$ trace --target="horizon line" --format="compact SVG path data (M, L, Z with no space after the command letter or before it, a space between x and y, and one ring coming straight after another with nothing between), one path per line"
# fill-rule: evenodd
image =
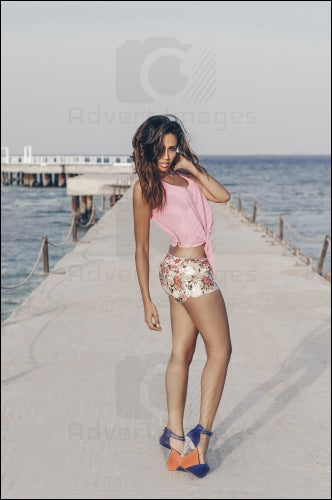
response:
M235 157L244 156L318 156L331 157L331 153L217 153L207 154L202 153L196 155L199 156L237 156ZM32 156L126 156L131 157L131 153L67 153L37 153L32 153ZM24 156L24 153L10 153L9 156Z

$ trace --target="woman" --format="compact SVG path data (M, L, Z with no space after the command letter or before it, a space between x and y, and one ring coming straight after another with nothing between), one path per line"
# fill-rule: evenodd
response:
M172 350L165 376L168 413L168 423L160 439L160 444L171 450L167 463L168 470L186 470L201 478L210 470L205 460L213 423L223 390L231 351L231 343L226 309L222 295L214 278L214 265L209 236L213 223L212 210L207 200L218 203L228 202L230 193L200 165L197 156L191 151L182 123L173 115L163 115L149 117L138 129L133 138L133 157L138 178L133 190L134 225L136 244L135 260L138 280L142 296L146 324L152 330L161 331L157 308L152 301L149 290L149 241L150 219L154 220L171 237L169 251L160 265L159 274L161 285L169 296L172 331ZM202 338L206 349L207 359L201 378L201 396L199 424L184 437L183 424L189 368L195 349L198 332Z

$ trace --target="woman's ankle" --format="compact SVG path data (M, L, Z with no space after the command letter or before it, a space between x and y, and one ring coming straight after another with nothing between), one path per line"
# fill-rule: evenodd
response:
M175 423L169 423L169 420L167 423L167 428L174 434L179 437L184 437L184 433L183 426L180 425L182 424L176 425L173 424Z
M205 459L209 444L210 440L210 436L202 434L201 433L200 440L197 446L199 457L200 463L205 463Z
M169 441L171 449L175 449L177 451L181 454L183 449L184 443L185 442L171 437L170 436Z

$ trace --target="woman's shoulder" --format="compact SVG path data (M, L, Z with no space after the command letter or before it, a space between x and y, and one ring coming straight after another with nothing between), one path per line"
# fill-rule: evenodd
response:
M140 214L141 218L144 214L147 214L147 216L151 217L151 208L148 203L144 200L142 190L142 188L139 180L137 180L134 185L133 190L133 201L134 211L135 211Z
M137 180L134 185L133 190L133 199L136 201L143 201L142 187L140 182L141 181Z
M192 174L185 170L179 169L176 173L187 180L195 182L195 178Z
M187 181L190 186L198 186L199 188L199 182L197 178L192 174L188 172L184 172L179 174Z
M141 184L139 178L134 184L133 191L135 196L135 194L142 194L142 189Z

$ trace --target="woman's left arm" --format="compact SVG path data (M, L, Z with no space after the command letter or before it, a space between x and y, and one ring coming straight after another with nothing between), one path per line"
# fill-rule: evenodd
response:
M230 200L231 195L225 187L213 177L207 173L199 171L193 163L185 158L183 155L179 155L180 157L179 161L175 164L174 171L180 169L184 169L193 176L193 180L199 185L203 193L208 200L213 202L220 203L224 203Z

